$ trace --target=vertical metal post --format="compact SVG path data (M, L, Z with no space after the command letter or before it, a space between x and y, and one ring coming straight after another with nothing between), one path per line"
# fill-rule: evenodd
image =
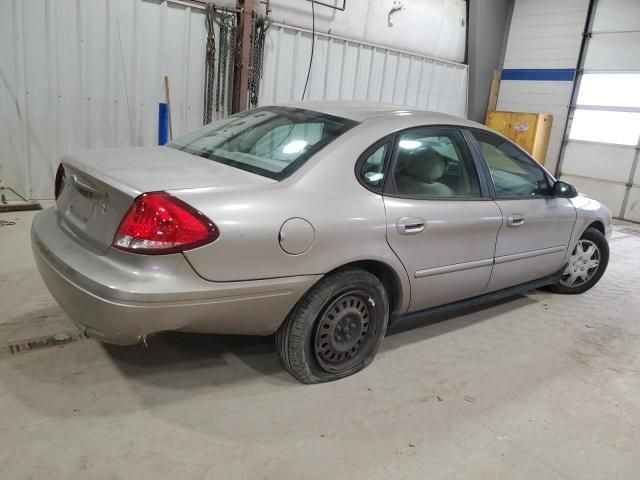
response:
M252 19L254 12L254 0L236 0L236 7L238 11L238 33L236 37L235 53L234 58L235 62L234 75L234 88L232 104L232 112L236 113L247 109L249 78L249 66L251 46L251 41Z

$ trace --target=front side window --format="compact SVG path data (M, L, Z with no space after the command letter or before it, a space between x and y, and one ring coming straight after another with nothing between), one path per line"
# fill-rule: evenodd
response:
M357 122L343 118L303 109L280 107L266 107L230 116L177 139L168 146L221 163L274 179L280 180L291 174L313 155L350 129L357 125Z
M393 175L396 193L400 195L449 198L454 197L467 198L476 198L481 196L478 176L469 151L462 135L459 131L448 129L427 129L410 130L399 135L397 142L397 157L394 164Z
M479 145L490 172L495 188L497 198L506 198L523 197L527 198L548 196L552 194L551 188L546 174L540 166L507 140L487 132L473 131L472 133Z

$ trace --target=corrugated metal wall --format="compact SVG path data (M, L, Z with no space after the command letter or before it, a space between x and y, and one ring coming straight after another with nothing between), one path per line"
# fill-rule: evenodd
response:
M75 150L155 144L157 139L157 103L164 100L163 77L166 73L171 79L174 131L178 135L201 125L205 34L203 10L157 0L0 0L0 159L5 183L32 199L52 198L52 180L58 160L63 153ZM399 103L464 115L466 111L467 66L318 34L313 71L307 98L353 99ZM300 98L305 79L311 40L309 32L275 25L269 34L260 104Z
M589 0L516 0L511 23L504 64L504 72L513 71L515 77L521 72L520 79L501 80L497 109L509 111L551 113L553 121L545 165L553 174L557 164L573 86L571 71L563 80L556 73L575 69L578 61L581 41L586 19ZM526 74L536 75L543 80L533 80Z
M428 109L466 117L468 69L466 65L437 59L412 53L345 39L325 34L316 34L315 52L309 84L305 100L349 100L390 103ZM281 25L275 25L269 30L265 47L265 68L260 94L260 104L295 101L301 99L308 70L312 36L309 31Z
M174 131L181 132L201 126L202 108L203 57L206 37L202 11L178 5L148 1L117 0L91 1L69 0L0 0L0 113L3 127L0 131L0 160L4 168L5 183L32 198L52 198L52 178L59 158L65 151L150 144L157 141L157 104L164 99L163 75L171 76Z

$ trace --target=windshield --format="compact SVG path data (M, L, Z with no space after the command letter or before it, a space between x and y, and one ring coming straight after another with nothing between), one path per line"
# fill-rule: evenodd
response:
M344 133L355 126L357 122L343 118L303 109L280 107L264 107L231 116L176 139L169 147L173 148L277 180L285 178L297 169L314 154Z

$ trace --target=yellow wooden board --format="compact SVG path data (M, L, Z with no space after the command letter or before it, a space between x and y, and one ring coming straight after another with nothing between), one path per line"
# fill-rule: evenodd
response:
M487 112L486 125L509 138L519 145L533 156L540 164L544 165L552 121L552 115L543 113L509 112L501 111Z

